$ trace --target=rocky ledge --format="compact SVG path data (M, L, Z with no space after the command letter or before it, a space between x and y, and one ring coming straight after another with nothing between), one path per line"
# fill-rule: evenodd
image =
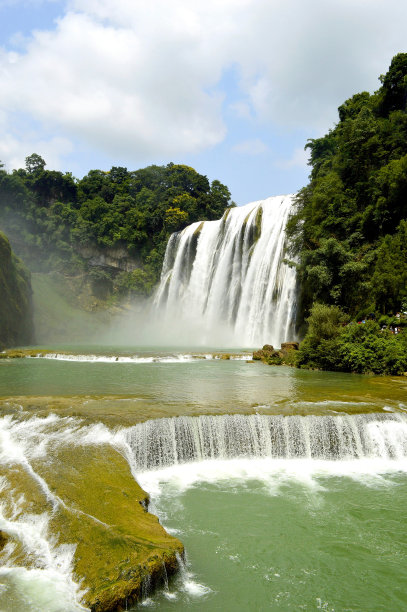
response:
M288 365L292 366L295 365L296 359L296 353L299 347L299 343L295 342L287 342L281 344L281 348L277 350L271 345L267 344L263 346L263 348L253 353L253 361L261 361L269 365Z
M32 467L36 474L48 484L48 494L44 496L44 491L21 464L16 463L7 473L7 488L15 494L24 506L21 511L40 515L46 513L49 517L49 533L54 545L71 545L74 552L72 563L73 577L80 585L82 603L93 612L117 612L128 608L162 584L179 569L179 560L185 552L181 542L166 532L155 515L148 512L148 496L134 479L128 463L122 454L123 449L115 449L110 444L75 441L75 434L73 430L64 443L58 435L60 442L53 447L53 452L44 459L39 458L32 460ZM25 557L17 538L11 551L10 563L21 564L21 559L25 558L24 564L30 567L31 560ZM15 537L12 533L0 533L0 548ZM4 490L6 500L8 490Z

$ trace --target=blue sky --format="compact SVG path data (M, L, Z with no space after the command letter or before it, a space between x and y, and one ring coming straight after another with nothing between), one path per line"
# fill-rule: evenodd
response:
M132 169L173 161L190 165L213 180L217 178L229 186L234 200L239 204L282 193L294 192L306 183L309 170L304 147L306 140L324 134L337 121L337 107L355 92L379 88L378 76L386 71L393 55L406 49L407 3L396 0L195 0L0 0L0 158L8 170L23 166L25 157L35 151L44 157L48 168L71 172L79 178L93 168L109 169L114 164Z

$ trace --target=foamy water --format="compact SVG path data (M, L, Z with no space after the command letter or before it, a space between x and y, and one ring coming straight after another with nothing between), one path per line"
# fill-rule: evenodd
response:
M36 482L48 503L41 515L29 512L24 498L15 494L6 476L1 479L0 529L11 538L2 551L0 557L3 566L0 572L0 607L12 597L16 604L9 610L21 610L21 597L27 598L26 611L75 612L86 609L81 604L82 591L72 574L75 546L65 544L49 531L50 516L56 507L68 503L53 494L45 480L34 470L33 464L48 460L53 448L62 447L110 445L125 457L136 480L151 496L151 509L159 514L165 526L166 519L161 500L173 499L202 484L258 482L269 496L283 496L287 483L296 483L313 493L323 490L328 480L340 477L372 487L392 486L394 474L407 473L407 418L403 413L330 416L282 417L259 415L235 415L172 418L146 422L129 428L110 429L101 423L84 426L79 419L51 415L45 418L33 417L22 421L7 415L0 419L0 463L6 469L19 466ZM197 577L188 564L180 565L180 574L175 591L167 590L167 600L186 594L190 599L210 596L211 588ZM24 567L12 563L16 542L21 545L30 562ZM150 601L146 592L145 605Z
M75 362L98 363L121 364L145 364L158 363L162 364L191 363L198 363L203 360L222 360L222 354L212 354L208 353L196 354L183 354L144 356L135 355L133 356L116 356L106 355L51 353L45 353L32 357L28 358ZM228 359L232 360L243 361L248 360L252 358L252 353L246 353L241 355L235 354L228 355Z

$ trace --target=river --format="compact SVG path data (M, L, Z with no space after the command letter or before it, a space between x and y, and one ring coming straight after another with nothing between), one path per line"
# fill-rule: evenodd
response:
M51 512L29 496L34 478L50 503L75 504L60 491L62 447L126 443L133 454L133 473L151 498L150 511L157 513L163 525L186 545L186 566L158 594L146 591L142 607L163 610L320 610L350 611L403 609L407 608L405 523L407 503L407 379L306 371L249 362L248 351L184 350L87 346L81 347L48 347L47 357L0 360L0 445L2 501L0 508L0 531L13 536L13 546L8 543L0 553L0 610L7 612L72 612L82 609L80 584L72 569L76 546L65 543L64 533L55 532ZM163 459L152 465L143 459L158 439ZM23 465L25 472L24 484L12 482L13 475ZM142 440L146 440L146 451L141 454Z

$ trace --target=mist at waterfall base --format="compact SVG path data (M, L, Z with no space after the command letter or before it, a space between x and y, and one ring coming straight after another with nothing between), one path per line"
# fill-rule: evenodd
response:
M219 221L197 222L172 235L167 246L160 283L152 302L136 303L133 311L115 323L106 338L112 342L131 342L143 345L210 347L258 347L268 343L278 347L285 341L295 340L294 324L295 314L296 280L295 269L284 263L285 247L285 226L292 207L292 196L277 196L228 210Z
M124 458L130 472L151 497L150 511L157 513L163 525L185 543L187 564L180 562L180 574L168 583L164 576L161 592L145 592L139 607L173 612L231 610L235 612L281 610L374 611L407 609L407 563L405 526L407 502L407 383L403 378L361 376L246 363L246 356L228 360L214 359L211 353L157 349L152 346L184 346L245 347L292 340L295 309L295 273L283 263L284 228L292 200L287 195L231 210L223 220L190 226L172 237L166 255L161 283L153 303L141 303L96 340L113 346L85 347L67 354L52 346L44 357L0 361L0 531L7 535L5 545L0 536L0 612L83 612L81 578L74 573L76 544L67 534L51 530L53 517L61 503L67 512L87 512L75 498L60 498L46 480L50 472L58 476L66 451L81 478L75 447L95 458L94 449L106 448Z

